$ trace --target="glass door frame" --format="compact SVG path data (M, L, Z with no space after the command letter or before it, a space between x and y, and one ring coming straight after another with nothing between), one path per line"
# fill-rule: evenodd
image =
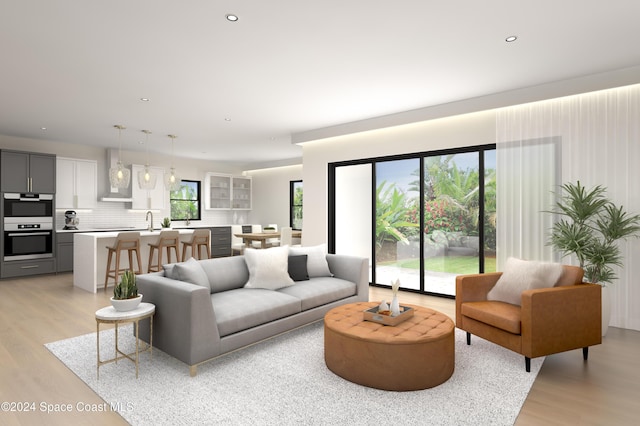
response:
M485 252L484 248L485 232L485 225L484 221L485 215L485 170L484 151L496 150L496 144L487 144L467 147L412 153L337 162L328 164L328 223L327 248L329 253L335 253L336 243L336 212L335 189L336 181L335 172L337 167L370 164L372 172L370 194L373 207L371 213L371 250L370 254L371 266L371 279L370 286L390 288L390 285L376 283L376 247L375 243L376 231L376 163L385 162L398 160L419 159L420 168L419 179L420 192L419 197L420 201L420 226L422 227L424 223L424 158L430 157L474 152L478 153L479 207L478 230L479 242L479 273L483 273L485 269ZM425 291L424 266L424 232L419 232L420 255L419 290L403 288L403 291L413 292L447 298L455 298L455 296L429 292Z

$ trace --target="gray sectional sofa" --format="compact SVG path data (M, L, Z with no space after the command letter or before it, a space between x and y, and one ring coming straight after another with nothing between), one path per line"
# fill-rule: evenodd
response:
M300 280L278 289L260 288L260 283L256 283L246 255L197 261L193 259L179 264L165 265L164 271L137 276L137 284L144 301L155 304L156 308L153 324L153 345L190 366L190 375L195 376L199 364L223 354L323 318L327 311L342 304L368 300L368 259L344 255L322 254L322 261L329 269L324 272L309 263L308 271L304 267L308 255L300 256L306 250L299 247L295 258L289 257L289 274L309 274ZM140 337L149 342L149 323L140 323ZM244 287L251 277L253 281L253 288ZM292 272L291 268L294 263L303 268ZM309 262L313 256L310 252Z

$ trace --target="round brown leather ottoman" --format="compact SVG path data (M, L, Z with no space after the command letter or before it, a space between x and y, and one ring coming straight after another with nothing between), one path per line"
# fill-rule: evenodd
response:
M328 311L324 318L324 347L325 363L330 370L339 376L352 382L366 386L385 390L406 391L425 389L439 385L450 378L454 370L455 358L454 323L448 316L432 309L413 305L402 304L416 309L414 315L396 326L387 326L363 319L363 311L379 305L374 302L361 302L341 306Z

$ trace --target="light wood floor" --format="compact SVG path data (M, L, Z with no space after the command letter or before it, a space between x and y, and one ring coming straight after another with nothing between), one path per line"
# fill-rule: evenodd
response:
M73 288L71 273L33 278L0 281L0 402L25 403L36 411L19 413L0 410L0 425L66 425L70 424L121 425L128 424L118 415L111 412L80 412L78 407L103 408L103 401L44 347L45 343L89 333L95 332L95 311L109 304L110 295L103 292L93 294ZM640 332L610 328L603 344L592 348L588 362L583 364L581 350L547 357L519 416L516 425L616 425L637 424L640 412L637 402L640 388ZM454 317L455 307L453 300L436 298L402 292L401 300L406 303L428 306ZM371 288L371 300L391 299L389 289ZM70 404L71 412L43 413L43 408L59 409Z

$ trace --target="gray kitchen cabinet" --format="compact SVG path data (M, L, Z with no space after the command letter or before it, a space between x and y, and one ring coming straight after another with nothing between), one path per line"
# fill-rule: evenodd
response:
M42 274L52 273L56 271L54 258L47 259L25 260L5 262L0 263L1 268L0 275L3 278L21 277Z
M57 233L56 250L56 254L57 272L69 272L73 271L73 241L74 233Z
M231 226L222 226L220 227L214 227L210 228L211 234L211 258L224 257L231 256Z
M24 193L28 192L53 194L56 190L56 155L40 154L16 151L10 151L4 150L0 152L1 171L0 180L0 188L2 192L11 192Z

